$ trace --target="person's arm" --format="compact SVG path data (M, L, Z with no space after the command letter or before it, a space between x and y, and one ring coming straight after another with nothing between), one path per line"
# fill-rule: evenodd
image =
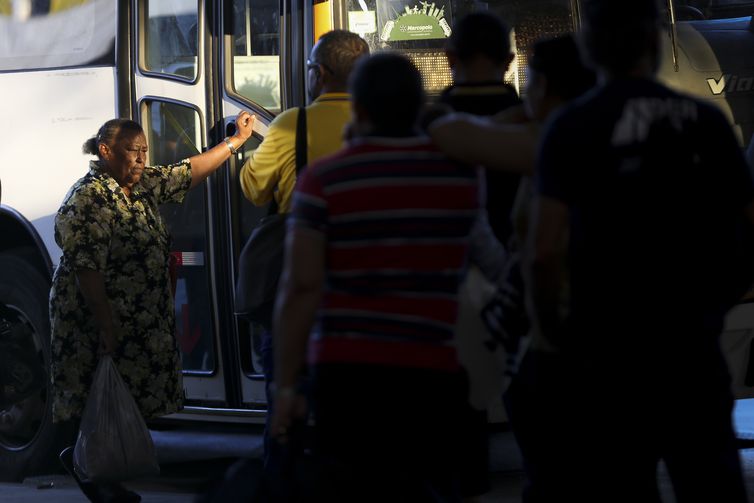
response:
M117 347L119 329L106 290L103 270L106 271L112 243L112 231L117 214L114 202L106 196L110 192L106 190L100 181L90 181L82 185L74 185L69 197L64 201L55 218L55 238L64 255L61 261L65 261L74 273L78 287L90 312L99 334L100 353L112 353ZM53 296L54 303L62 300Z
M93 315L95 323L99 331L100 339L100 352L103 354L112 354L118 346L118 339L117 335L118 329L115 325L109 300L106 291L104 277L102 273L92 269L84 268L80 268L75 271L78 287L83 296L87 306Z
M531 120L526 110L526 106L522 103L508 108L498 113L491 117L491 121L498 124L522 124L529 123Z
M451 157L470 164L481 164L490 169L530 175L533 171L538 140L537 128L531 124L496 124L487 119L483 119L465 114L452 114L434 122L429 128L429 134L437 146Z
M304 364L309 337L315 318L316 312L321 300L325 274L325 238L323 234L309 229L292 227L287 234L285 252L285 265L281 279L281 288L276 301L273 325L274 329L275 361L275 403L272 430L274 436L279 439L283 439L296 418L302 414L301 398L297 393L295 387Z
M534 199L530 223L524 272L527 285L527 302L536 333L546 341L554 345L558 343L558 333L562 323L559 309L565 275L567 242L569 230L568 207L561 201L547 196L539 195Z
M278 185L284 172L290 171L295 178L295 134L297 118L297 109L290 109L281 113L270 124L265 138L257 148L247 159L240 172L240 185L245 197L254 204L258 206L266 204L272 200L275 189Z
M555 349L559 345L564 312L560 310L567 266L566 258L570 231L570 205L576 196L573 183L581 176L573 160L580 148L574 142L572 125L567 121L559 120L551 123L545 133L538 155L536 173L534 180L535 194L531 202L523 265L527 308L533 326L535 338L533 344L540 344L540 349Z
M196 155L190 158L191 168L191 189L202 183L209 175L220 167L231 156L231 151L228 145L223 141L207 151L201 154ZM245 111L241 111L236 118L236 133L228 139L235 149L241 148L246 141L252 134L255 116Z

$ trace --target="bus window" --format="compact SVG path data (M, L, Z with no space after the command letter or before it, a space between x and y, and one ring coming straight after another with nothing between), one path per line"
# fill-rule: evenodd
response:
M18 71L95 65L114 66L114 50L116 22L116 0L51 0L46 2L27 0L0 0L0 71Z
M233 52L233 91L273 113L277 113L281 110L280 49L279 4L278 0L233 0L232 6Z
M188 0L174 0L170 1L160 0L146 3L145 13L147 21L146 26L145 41L146 49L145 53L144 70L193 80L197 77L198 65L197 51L198 45L198 9L197 2Z
M696 6L704 15L706 19L725 19L730 18L751 16L754 12L754 1L750 0L687 0L683 3L688 3Z
M205 219L206 195L202 187L188 192L183 204L166 204L161 207L161 212L172 236L171 252L178 262L175 302L176 326L176 336L181 354L184 371L207 373L214 371L216 367L213 339L213 320L211 303ZM150 100L142 104L142 120L148 139L150 164L167 164L192 156L202 151L200 114L188 106L169 102Z
M416 64L423 76L426 91L431 95L440 93L444 88L452 83L452 77L444 54L447 38L451 35L453 23L468 13L479 10L488 10L499 14L512 29L512 46L517 56L513 63L507 80L520 90L525 89L526 77L526 53L531 44L540 37L552 36L573 31L572 0L531 0L526 2L505 0L492 0L484 3L453 0L340 0L333 8L342 17L345 28L360 34L369 43L371 51L396 50L405 54Z

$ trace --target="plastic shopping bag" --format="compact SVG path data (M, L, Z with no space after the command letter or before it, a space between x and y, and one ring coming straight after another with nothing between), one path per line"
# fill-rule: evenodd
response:
M479 269L472 265L467 272L466 276L460 287L458 299L458 312L455 330L455 344L460 362L466 371L469 379L469 402L476 410L485 410L491 407L493 402L499 401L505 386L507 354L502 346L497 343L484 324L481 313L485 305L494 297L496 290L495 286L487 280Z
M73 455L75 470L82 480L103 481L117 481L158 474L159 468L152 439L139 409L118 372L110 356L103 356L99 361L84 411L80 428Z

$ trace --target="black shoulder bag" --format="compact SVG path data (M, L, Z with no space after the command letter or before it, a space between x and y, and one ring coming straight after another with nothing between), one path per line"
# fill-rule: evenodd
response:
M259 221L242 250L239 257L238 275L235 293L235 314L249 321L260 323L269 330L271 326L273 308L283 264L284 245L288 213L278 213L278 204L273 198L268 214ZM302 168L307 162L307 137L306 108L299 107L296 132L296 175L298 176Z

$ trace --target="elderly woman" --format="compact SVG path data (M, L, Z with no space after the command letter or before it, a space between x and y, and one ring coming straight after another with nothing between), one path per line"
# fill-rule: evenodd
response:
M74 184L60 207L55 220L55 240L64 253L54 276L51 296L53 421L80 420L100 354L110 354L144 417L151 418L175 412L182 408L183 392L180 361L174 336L175 324L168 263L170 236L158 210L160 204L182 201L188 190L200 184L250 137L255 117L242 111L236 118L237 133L206 152L167 166L146 166L147 144L144 132L137 122L116 118L105 123L96 135L84 144L83 151L99 158L90 162L88 173ZM111 500L102 495L82 485L82 489L92 501ZM60 455L64 465L70 469L71 450L67 449Z

